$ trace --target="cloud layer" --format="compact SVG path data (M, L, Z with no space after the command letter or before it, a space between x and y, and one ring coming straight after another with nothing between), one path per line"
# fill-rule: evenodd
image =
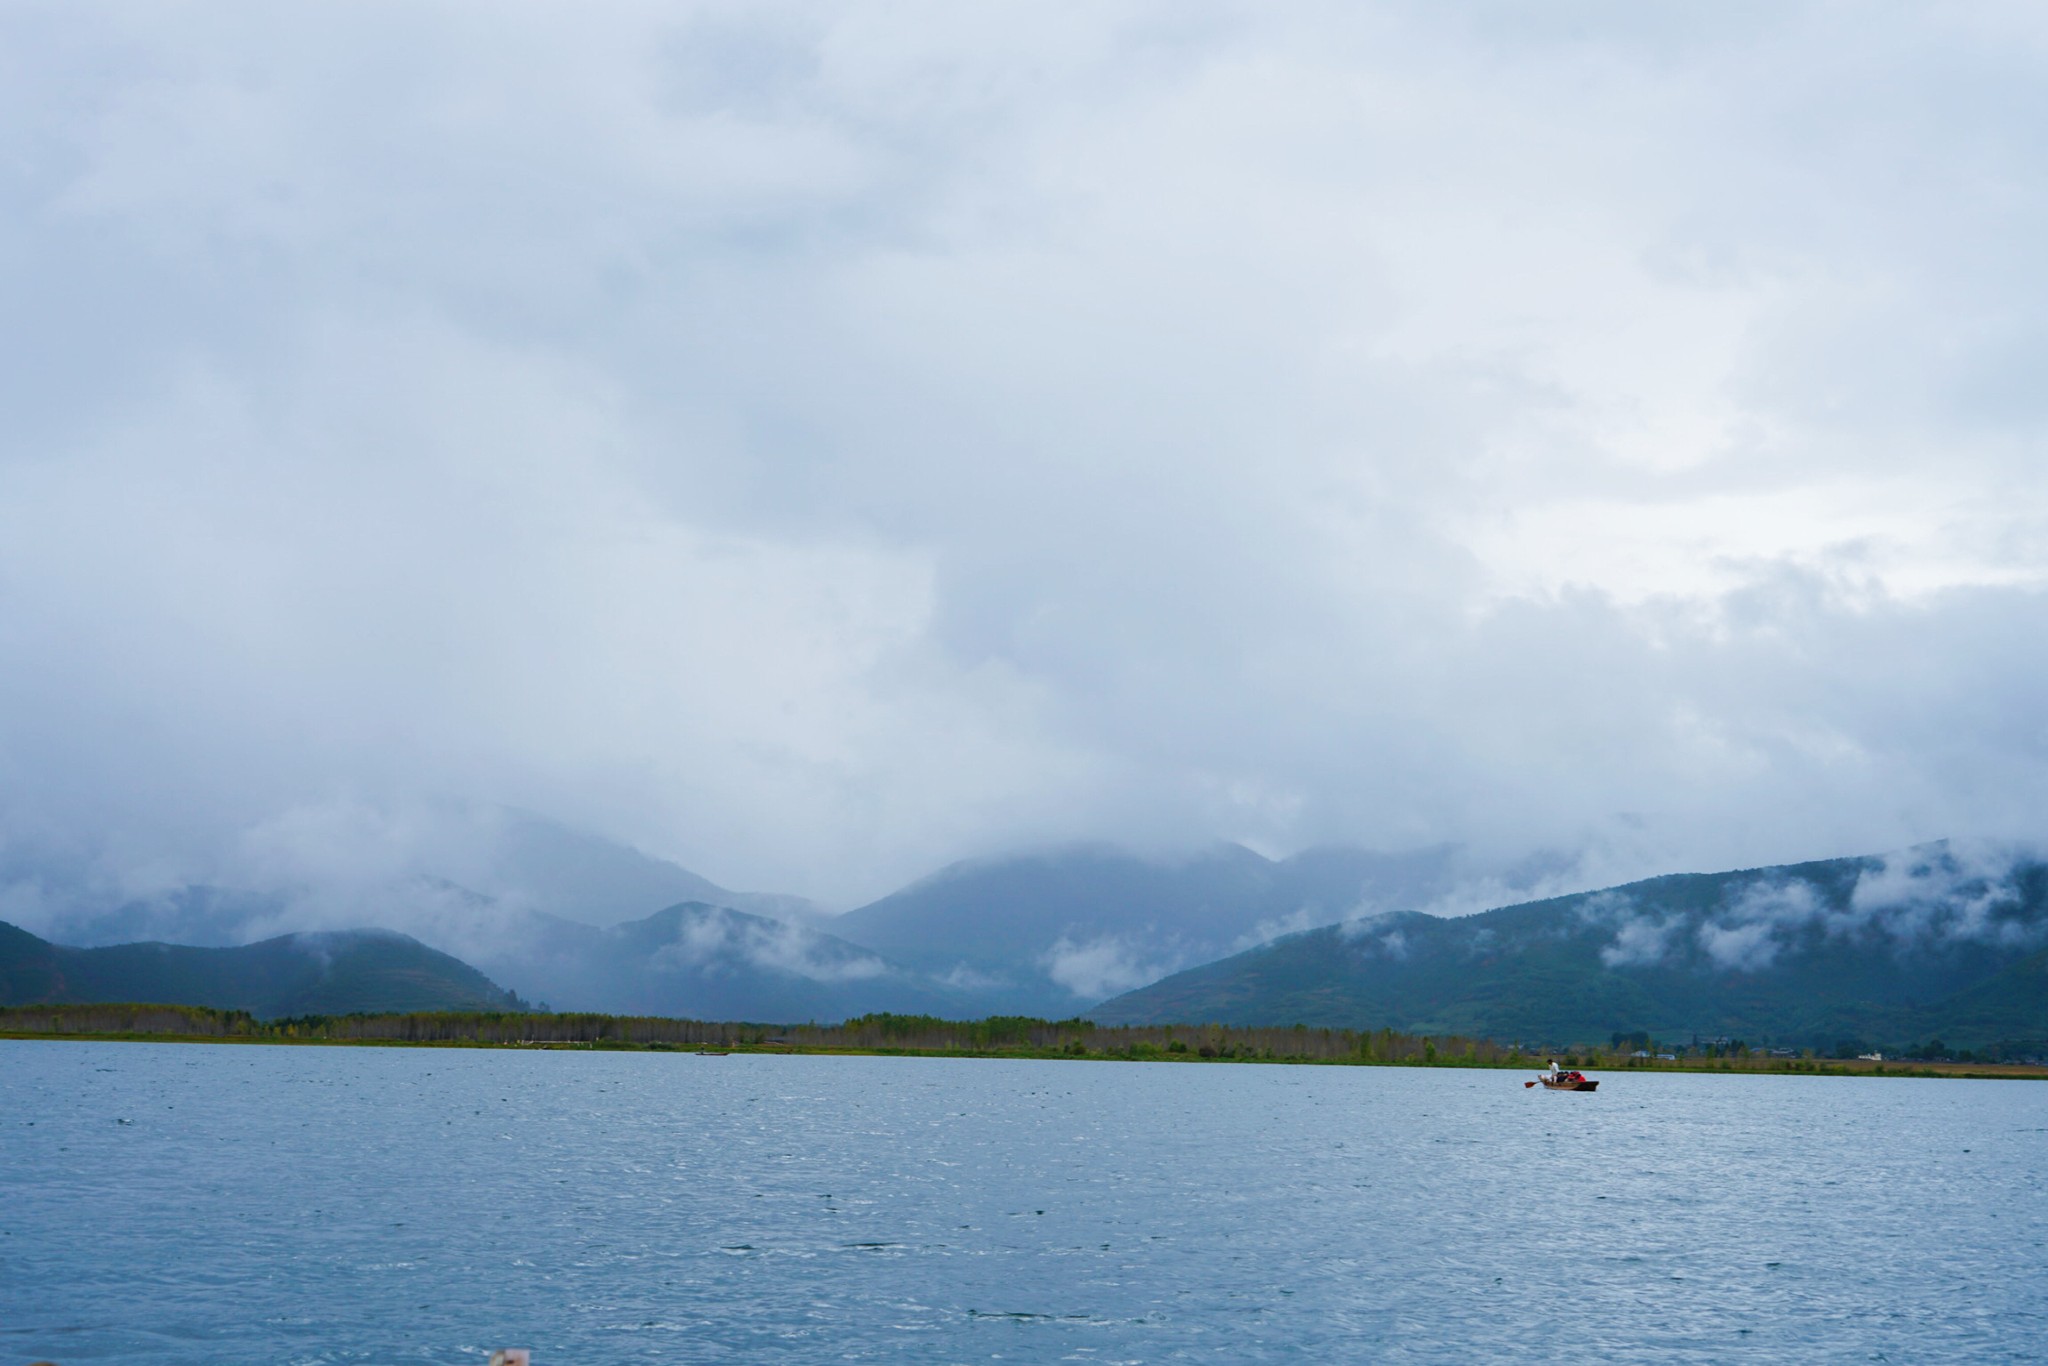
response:
M1601 892L1576 907L1581 921L1613 933L1599 955L1613 969L1691 963L1712 970L1751 973L1769 969L1783 956L1826 943L1875 945L1900 958L1970 946L2008 950L2034 947L2048 937L2048 923L2040 919L2038 897L2031 908L2022 882L2031 876L2038 884L2044 864L2038 847L1983 841L1949 841L1869 859L1845 888L1830 889L1795 875L1759 875L1735 882L1718 905L1692 911L1650 911L1627 891Z
M218 875L296 812L448 800L508 803L605 832L733 885L860 901L958 855L1071 836L1289 849L1320 841L1584 849L1587 881L1893 847L1952 832L2021 836L2048 791L2034 680L2046 662L2042 391L2048 24L2035 7L1912 8L1340 5L616 5L443 6L11 6L0 27L0 816L8 844L145 880ZM1079 945L1074 971L1117 973L1116 952Z

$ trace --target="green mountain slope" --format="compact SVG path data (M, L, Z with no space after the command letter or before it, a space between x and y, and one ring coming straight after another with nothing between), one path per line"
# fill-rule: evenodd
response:
M62 947L0 922L0 1004L147 1002L247 1010L261 1017L376 1011L518 1009L518 999L466 964L403 935L381 931L347 931L288 935L233 949L141 943L89 948Z
M1971 1047L1987 1040L2017 1039L2048 1040L2048 949L2021 959L1993 977L1915 1014L1911 1036L1917 1039L1940 1038L1953 1045Z
M1116 997L1088 1013L1103 1023L1307 1024L1537 1041L1599 1040L1640 1029L1668 1039L1698 1034L1819 1047L1847 1038L1899 1041L1939 1035L1952 1046L2048 1036L2048 869L2024 859L1933 845L1890 857L1848 859L1719 874L1674 876L1451 919L1396 912L1292 936Z

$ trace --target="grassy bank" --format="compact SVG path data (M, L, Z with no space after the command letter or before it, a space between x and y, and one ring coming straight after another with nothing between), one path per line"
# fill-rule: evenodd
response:
M2048 1078L2048 1067L2013 1064L1884 1061L1744 1056L1666 1060L1615 1056L1592 1048L1525 1049L1484 1040L1331 1029L1206 1026L1100 1026L1085 1020L1046 1021L1022 1016L955 1022L926 1016L870 1015L835 1025L779 1025L580 1013L426 1012L258 1019L246 1012L147 1003L0 1007L0 1038L269 1044L576 1049L596 1050L1091 1059L1180 1063L1247 1062L1333 1065L1536 1068L1548 1057L1582 1070Z

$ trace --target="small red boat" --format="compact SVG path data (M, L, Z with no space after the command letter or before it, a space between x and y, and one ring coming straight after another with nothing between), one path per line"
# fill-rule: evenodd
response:
M1525 1083L1525 1087L1541 1084L1545 1089L1590 1092L1596 1090L1600 1082L1585 1077L1578 1071L1565 1071L1555 1075L1545 1074L1539 1077L1536 1082Z

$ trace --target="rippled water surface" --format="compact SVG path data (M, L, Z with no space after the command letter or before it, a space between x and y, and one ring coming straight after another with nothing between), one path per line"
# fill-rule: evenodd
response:
M531 1345L537 1366L637 1362L889 1362L2042 1360L2048 1338L2048 1083L1612 1074L1598 1095L1544 1094L1499 1071L0 1042L0 1366L26 1361L172 1363L476 1362L494 1345Z

